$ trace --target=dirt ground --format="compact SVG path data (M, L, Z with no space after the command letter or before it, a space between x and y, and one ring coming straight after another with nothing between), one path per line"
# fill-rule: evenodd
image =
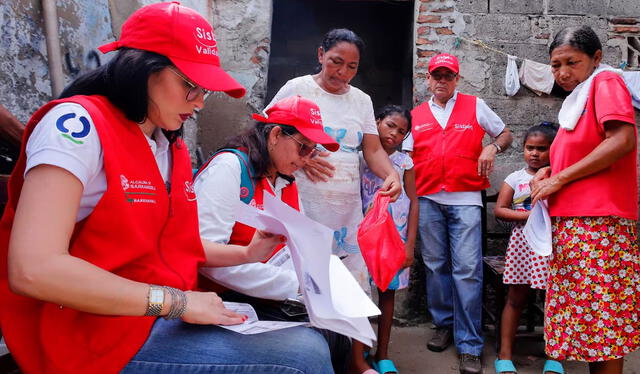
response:
M401 374L458 374L458 358L454 346L449 347L445 352L437 353L429 351L425 346L433 331L430 324L426 324L413 327L403 327L393 326L389 354ZM544 348L541 333L536 336L521 337L516 340L516 349L514 362L520 374L541 374L544 363ZM495 374L493 362L496 358L495 349L495 341L494 334L490 331L485 334L485 345L482 358L484 374ZM625 358L624 374L640 374L640 351L636 351ZM564 363L565 372L571 374L588 374L587 364L572 362Z

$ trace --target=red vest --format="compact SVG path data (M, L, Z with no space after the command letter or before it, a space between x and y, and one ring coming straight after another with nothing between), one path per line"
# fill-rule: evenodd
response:
M229 244L246 245L250 242L256 230L252 227L236 222L234 226L230 237ZM266 191L272 195L275 195L266 178L261 178L256 184L253 198L249 204L256 207L259 209L263 210L264 191ZM297 186L294 181L282 189L281 200L293 208L299 211L299 200ZM270 257L279 251L284 245L280 245L273 251Z
M412 157L415 167L417 192L418 196L423 196L436 193L444 190L450 192L477 191L482 190L490 186L488 178L478 176L478 159L482 150L482 142L485 132L476 119L476 97L458 93L451 116L444 130L433 115L429 106L429 102L425 102L412 110L412 134L414 141L414 145Z
M199 237L195 197L192 186L190 157L183 140L177 140L171 147L173 166L171 181L172 191L168 194L154 157L144 136L137 124L126 119L120 111L101 96L76 96L71 98L51 102L35 113L26 127L20 158L9 180L9 198L0 226L0 320L10 350L24 373L117 373L128 363L147 339L156 317L128 317L96 315L17 295L9 291L7 281L7 248L16 207L22 187L26 160L25 149L29 137L37 123L54 105L64 102L78 103L88 111L95 125L103 150L107 190L90 215L76 225L69 246L70 253L112 273L135 281L171 286L185 290L196 289L197 267L204 262L204 254Z

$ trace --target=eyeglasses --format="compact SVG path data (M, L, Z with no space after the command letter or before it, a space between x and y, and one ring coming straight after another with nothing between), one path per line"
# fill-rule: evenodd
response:
M284 133L286 135L295 141L300 145L300 148L298 153L300 157L305 157L310 156L308 157L313 158L316 154L316 150L315 146L311 146L300 141L290 134Z
M181 78L182 78L185 83L190 87L186 95L186 101L188 102L198 99L199 95L203 95L203 99L206 99L210 92L210 91L203 88L191 82L185 77L183 75L172 68L168 69Z
M453 81L457 76L457 74L453 73L447 73L445 74L430 74L430 77L436 81L439 81L443 79L446 81Z

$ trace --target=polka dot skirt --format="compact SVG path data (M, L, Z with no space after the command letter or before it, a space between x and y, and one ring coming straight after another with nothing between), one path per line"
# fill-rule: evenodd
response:
M538 255L529 247L524 236L523 230L524 224L518 224L513 229L510 238L506 254L505 269L503 276L503 283L508 284L527 284L536 289L546 289L546 283L548 272L548 257L543 257Z

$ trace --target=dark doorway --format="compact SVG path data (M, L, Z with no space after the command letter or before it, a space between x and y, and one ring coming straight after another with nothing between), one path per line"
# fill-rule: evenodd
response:
M279 89L288 80L298 76L316 73L318 68L317 57L317 50L325 33L333 28L345 27L354 31L363 39L366 45L358 73L351 83L371 96L376 109L388 103L402 104L409 108L412 104L412 66L414 5L412 0L385 0L373 1L349 0L273 0L273 17L270 59L268 77L267 104Z

